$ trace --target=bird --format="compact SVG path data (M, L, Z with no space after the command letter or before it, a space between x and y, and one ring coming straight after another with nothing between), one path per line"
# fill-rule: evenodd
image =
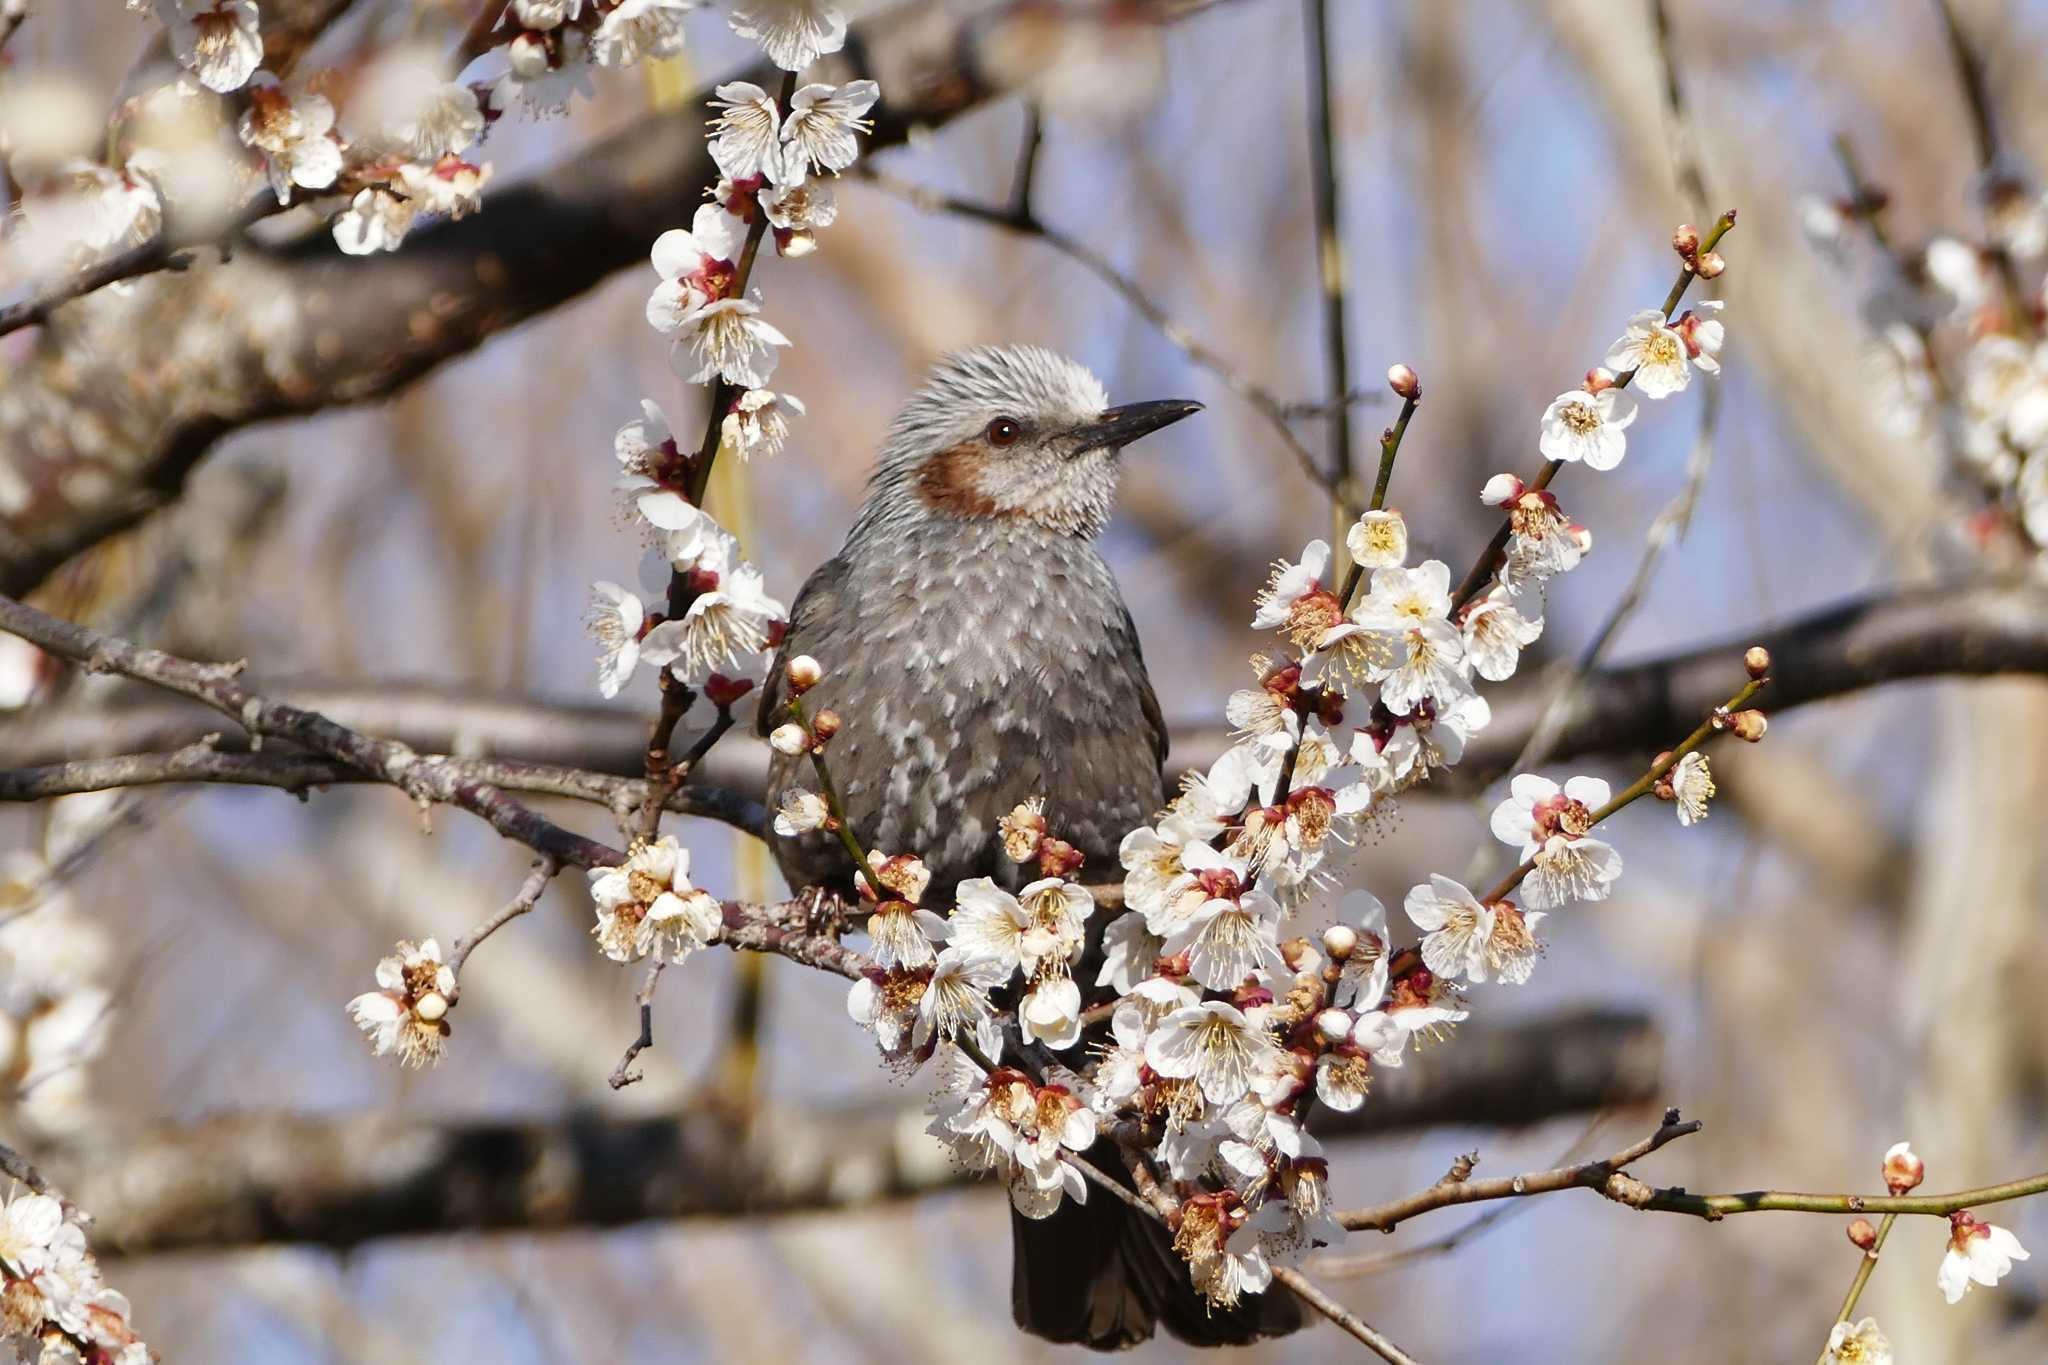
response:
M786 719L785 662L803 655L818 660L823 677L804 696L809 715L835 710L842 723L827 752L845 820L865 849L921 856L937 887L986 876L1014 890L1027 873L1002 852L998 822L1020 803L1041 798L1046 826L1082 854L1089 869L1116 868L1120 839L1163 807L1167 732L1131 615L1097 544L1114 508L1124 447L1202 410L1202 403L1174 399L1111 406L1103 385L1082 364L1041 346L980 346L944 357L889 425L860 510L838 554L813 572L796 599L759 707L762 734ZM1157 1325L1196 1345L1239 1344L1299 1327L1300 1303L1284 1289L1247 1297L1231 1310L1214 1310L1197 1294L1164 1226L1113 1198L1101 1197L1034 1222L1013 1211L1012 1317L1028 1333L1108 1351L1149 1339ZM853 891L851 860L829 833L769 838L790 887ZM816 790L808 759L773 753L767 794L772 809L793 789ZM1098 1169L1122 1172L1121 1158L1105 1138L1090 1154Z

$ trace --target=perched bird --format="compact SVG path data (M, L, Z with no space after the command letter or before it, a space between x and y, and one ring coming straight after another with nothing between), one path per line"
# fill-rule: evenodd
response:
M1028 874L1001 851L997 823L1020 802L1042 796L1047 826L1081 852L1095 874L1115 876L1120 838L1163 806L1164 725L1129 612L1095 543L1113 510L1123 446L1200 410L1198 402L1169 400L1110 407L1103 386L1081 365L1041 347L977 347L944 359L891 423L862 509L839 554L819 568L802 588L760 708L764 734L784 719L783 661L808 654L823 665L823 680L805 698L812 715L831 707L844 721L828 753L848 821L865 848L922 856L937 888L985 875L1014 888ZM1197 1344L1236 1344L1298 1327L1300 1305L1284 1290L1247 1298L1228 1312L1207 1307L1161 1225L1105 1195L1035 1223L1014 1213L1013 1312L1020 1327L1050 1339L1111 1350L1147 1339L1158 1324ZM852 890L852 867L828 834L771 839L789 884ZM809 761L776 755L770 769L771 806L792 786L813 787ZM1106 1140L1092 1154L1099 1169L1123 1169Z

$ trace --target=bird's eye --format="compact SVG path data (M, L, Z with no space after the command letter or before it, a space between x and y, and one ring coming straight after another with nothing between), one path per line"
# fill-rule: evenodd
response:
M1021 428L1018 422L1008 417L998 417L990 422L986 430L986 437L991 444L998 446L1010 446L1021 436Z

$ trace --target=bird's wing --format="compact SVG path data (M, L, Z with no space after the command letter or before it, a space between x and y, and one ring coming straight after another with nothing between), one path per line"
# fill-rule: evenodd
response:
M843 557L836 557L819 566L802 587L791 609L789 627L773 658L763 687L756 720L757 732L765 737L783 720L785 664L789 657L815 648L805 638L816 636L820 622L843 618L850 607L843 599L850 566Z
M1128 642L1128 649L1125 655L1134 688L1137 693L1142 713L1150 732L1156 757L1163 769L1168 750L1169 737L1167 725L1143 659L1141 644L1128 606L1122 606L1121 625Z

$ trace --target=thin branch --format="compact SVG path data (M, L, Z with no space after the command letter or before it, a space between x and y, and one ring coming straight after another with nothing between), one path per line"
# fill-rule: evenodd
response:
M1285 1285L1305 1303L1341 1329L1364 1344L1391 1365L1420 1365L1417 1360L1390 1339L1344 1307L1298 1270L1285 1266L1273 1268L1274 1280Z
M1332 395L1345 395L1350 384L1346 314L1346 267L1340 223L1341 199L1333 108L1327 0L1304 0L1304 25L1310 81L1309 108L1310 155L1319 285L1322 305L1321 329L1327 381ZM1334 543L1343 545L1342 529L1353 519L1358 500L1353 486L1350 406L1334 401L1327 412L1330 480L1338 533Z
M1969 115L1980 169L1986 177L1985 192L1994 192L1996 187L1991 178L2000 173L2001 151L1990 92L1981 55L1959 19L1950 0L1932 0L1941 21ZM2012 326L2023 334L2032 334L2035 315L2023 289L2011 253L1995 239L1987 244L2004 292Z
M668 964L659 958L650 965L642 985L635 998L638 1009L639 1033L628 1046L608 1079L610 1089L619 1090L642 1079L643 1073L630 1069L641 1053L654 1045L652 1008L658 984Z
M447 965L456 978L457 994L460 989L460 974L468 956L484 941L514 919L531 912L536 906L548 883L559 870L559 864L550 858L542 857L536 861L515 897L504 906L455 942L447 959Z
M1202 343L1165 311L1136 279L1122 272L1100 253L1066 233L1033 217L1020 218L1010 210L943 194L863 166L860 178L924 211L950 213L1039 240L1097 276L1191 361L1217 376L1225 386L1261 414L1310 480L1331 497L1337 495L1330 475L1291 429L1289 416L1327 410L1326 406L1311 408L1285 402L1238 371L1226 358ZM1358 401L1377 401L1377 395L1362 395Z
M385 781L340 761L307 754L255 753L222 750L218 734L209 734L175 751L77 759L46 765L0 771L0 801L27 802L86 792L159 785L193 783L273 787L304 797L314 788ZM460 783L489 785L509 792L574 799L602 806L616 814L639 809L647 788L642 780L561 765L422 753L418 761ZM723 788L686 787L669 792L664 808L674 813L716 819L752 834L760 831L765 813L760 803Z
M1883 1246L1898 1217L1897 1213L1886 1213L1875 1231L1871 1247L1860 1257L1858 1268L1835 1321L1839 1324L1850 1320L1879 1258ZM1830 1365L1830 1354L1825 1345L1816 1365Z
M1608 1191L1625 1168L1670 1142L1701 1130L1701 1122L1683 1120L1676 1109L1668 1110L1657 1130L1604 1159L1513 1176L1478 1180L1455 1178L1457 1171L1421 1191L1377 1205L1337 1214L1337 1221L1347 1229L1388 1232L1409 1219L1437 1209L1476 1202L1523 1198L1577 1187Z
M1767 1191L1696 1195L1680 1187L1642 1189L1642 1197L1620 1200L1631 1206L1651 1211L1681 1213L1714 1222L1733 1214L1770 1211L1847 1215L1870 1213L1946 1217L1961 1210L2008 1201L2048 1192L2048 1172L2017 1180L1946 1194L1914 1196L1831 1194Z
M117 673L203 703L240 723L253 739L282 738L341 762L366 777L395 786L422 805L447 803L481 817L500 833L562 863L583 867L616 865L623 856L610 847L553 824L497 788L430 761L404 745L355 732L315 712L259 697L236 681L242 665L203 664L140 646L48 615L14 599L0 596L0 627L95 673Z

